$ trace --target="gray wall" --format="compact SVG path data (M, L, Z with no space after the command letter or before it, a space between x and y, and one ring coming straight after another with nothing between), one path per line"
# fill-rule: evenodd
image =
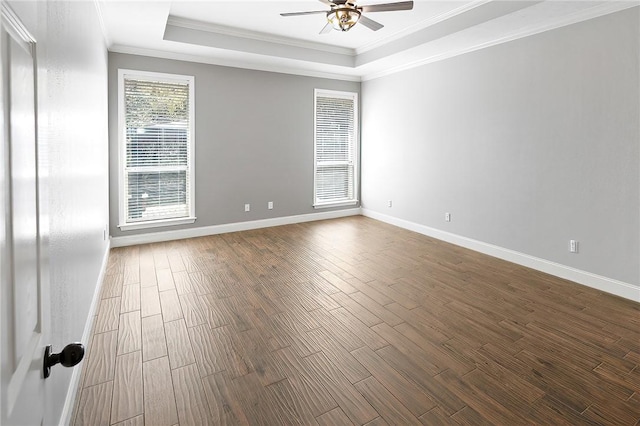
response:
M241 69L124 54L110 53L109 58L110 200L110 232L112 237L192 227L199 227L319 212L313 208L313 97L315 88L360 92L360 83L324 79ZM121 231L118 227L118 197L117 72L119 68L190 75L195 76L196 118L196 158L195 199L197 220L194 224L135 231ZM244 213L244 203L251 203L251 212ZM274 201L274 210L267 210L267 201Z
M640 285L639 266L640 202L639 16L638 7L628 10L362 83L362 199L364 208L587 271L635 285ZM580 254L568 253L568 240L580 240ZM452 213L452 223L444 222L445 211ZM387 208L386 200L393 200L393 208Z
M44 178L48 188L44 197L50 199L46 207L49 211L50 299L50 327L49 342L57 352L69 342L81 340L107 247L103 232L108 222L108 142L107 101L107 52L94 2L58 2L16 2L11 4L37 40L39 142L44 148L45 158L40 159L48 166L48 175ZM58 424L69 387L73 369L56 368L44 383L46 395L45 424Z

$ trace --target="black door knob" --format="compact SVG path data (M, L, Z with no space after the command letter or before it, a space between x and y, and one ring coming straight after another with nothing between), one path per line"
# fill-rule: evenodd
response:
M51 367L59 363L65 367L72 367L78 364L83 359L85 350L83 344L76 342L67 345L60 353L52 354L52 344L45 347L44 361L43 374L45 378L49 377Z

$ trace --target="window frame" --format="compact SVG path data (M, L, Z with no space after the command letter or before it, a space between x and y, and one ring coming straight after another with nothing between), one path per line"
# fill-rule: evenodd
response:
M314 123L313 174L314 187L313 192L313 206L315 209L359 205L359 152L360 148L359 129L359 115L358 92L340 91L316 88L314 91ZM329 97L353 100L354 108L353 150L353 199L346 200L326 201L319 202L317 198L317 173L318 169L317 152L317 133L318 118L317 101L319 96L324 97Z
M188 224L194 223L196 219L195 212L195 77L190 75L184 75L126 69L118 69L118 187L119 219L118 226L122 231ZM125 79L131 79L172 83L187 83L189 88L189 109L187 174L188 178L188 213L186 217L159 219L143 221L127 222L126 212L127 190L124 186L125 182L126 152L126 143L125 90Z

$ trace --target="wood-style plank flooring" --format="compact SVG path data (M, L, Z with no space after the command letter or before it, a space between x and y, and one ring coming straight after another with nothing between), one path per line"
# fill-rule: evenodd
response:
M75 425L146 425L241 424L384 425L424 424L573 425L579 424L640 425L640 304L366 218L352 217L117 249L111 253L73 417Z

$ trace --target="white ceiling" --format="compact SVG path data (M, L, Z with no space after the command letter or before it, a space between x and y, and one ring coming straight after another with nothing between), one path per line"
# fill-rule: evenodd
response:
M97 0L110 51L139 54L263 70L355 80L366 80L410 67L442 59L610 13L640 4L639 0L627 1L606 0L602 1L567 0L526 1L486 0L414 0L414 10L370 13L365 16L384 24L384 28L376 32L358 24L348 32L333 31L322 36L319 32L327 21L323 14L281 18L280 12L323 10L328 7L318 0L188 1L133 1ZM394 0L362 0L358 5L394 2Z

